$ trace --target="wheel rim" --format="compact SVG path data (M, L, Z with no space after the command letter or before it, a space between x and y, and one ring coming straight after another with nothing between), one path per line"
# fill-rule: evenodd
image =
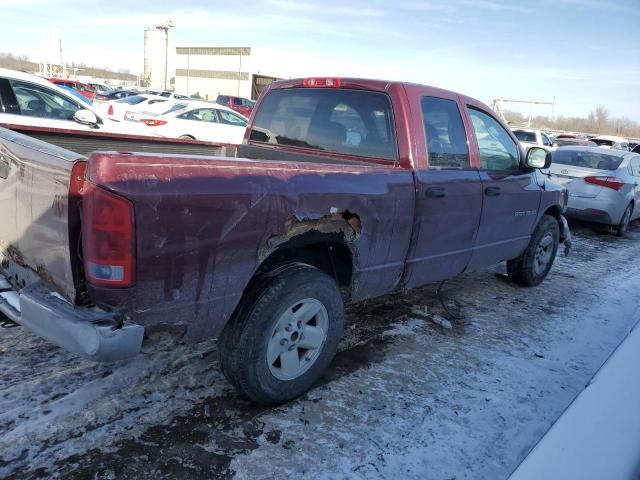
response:
M326 341L329 322L326 309L320 301L312 298L307 298L297 302L286 309L278 319L269 339L267 351L267 362L270 372L277 378L281 380L292 380L301 376L315 363Z
M631 211L630 207L627 207L624 214L621 224L620 228L622 232L626 231L630 222Z
M533 268L536 275L541 275L547 267L550 262L553 253L554 241L553 237L551 233L546 233L541 239L537 246L534 258Z

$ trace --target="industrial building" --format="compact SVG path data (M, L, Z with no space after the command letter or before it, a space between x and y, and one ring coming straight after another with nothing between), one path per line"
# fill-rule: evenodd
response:
M278 78L252 73L253 67L252 49L248 47L177 47L176 54L175 91L187 95L198 95L209 100L215 100L218 95L231 95L256 99L261 91L270 83Z

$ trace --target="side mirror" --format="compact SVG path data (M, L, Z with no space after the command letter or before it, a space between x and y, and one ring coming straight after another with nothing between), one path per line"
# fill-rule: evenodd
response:
M80 124L92 126L97 127L98 122L98 118L94 113L89 110L83 109L79 109L81 110L76 111L73 116L73 120Z
M526 160L526 166L530 168L543 169L549 168L552 162L552 157L550 152L548 152L542 148L536 147L531 147L527 153Z

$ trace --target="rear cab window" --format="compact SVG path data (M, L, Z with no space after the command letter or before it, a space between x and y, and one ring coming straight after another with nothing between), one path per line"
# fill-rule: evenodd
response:
M250 142L260 144L275 144L299 147L340 154L375 158L393 161L398 160L398 153L391 101L385 93L363 90L317 88L272 89L263 99L252 126L250 134Z

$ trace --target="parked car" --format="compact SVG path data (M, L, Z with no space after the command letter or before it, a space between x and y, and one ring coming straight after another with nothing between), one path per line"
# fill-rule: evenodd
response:
M63 90L75 97L81 100L89 105L93 105L93 101L91 99L87 98L79 92L79 91L64 85L59 84L58 87Z
M0 215L1 275L16 302L0 304L0 311L37 334L73 352L95 360L110 361L129 357L139 352L145 328L166 327L193 341L219 337L219 360L223 373L240 392L265 405L276 405L303 394L324 374L337 350L343 332L344 304L451 278L469 269L477 270L505 260L511 280L525 286L539 285L550 271L560 242L570 243L570 234L562 213L566 204L566 189L549 180L537 170L548 166L551 157L541 148L531 148L526 155L513 134L485 104L464 95L410 83L338 78L310 78L272 82L263 93L241 146L231 149L210 147L212 156L134 154L134 145L125 152L102 151L84 156L17 133L0 130Z
M96 92L94 88L89 85L83 83L78 81L58 78L49 78L48 80L53 83L57 85L63 85L69 88L71 88L77 91L87 98L92 100L94 97Z
M615 136L597 136L599 137L592 138L591 141L597 144L600 148L615 149L629 151L629 141L623 137Z
M86 83L93 88L96 92L97 93L107 92L113 90L113 88L103 83L91 82Z
M219 143L241 144L244 136L247 124L246 118L226 107L211 103L191 101L187 103L178 103L169 110L160 115L141 119L147 126L152 127L155 132L165 137L194 139Z
M189 97L184 95L176 94L173 92L166 90L147 90L143 93L146 93L152 95L160 96L166 98L180 100L188 100L191 98Z
M223 95L219 95L216 100L216 103L223 105L239 113L248 118L253 110L255 103L254 101L242 97Z
M554 150L553 143L546 133L540 130L532 129L520 129L512 129L516 137L525 148L527 150L535 145L548 151Z
M94 102L106 102L119 99L138 94L138 92L131 90L111 90L107 91L96 93L94 98Z
M30 74L8 69L0 69L0 126L13 125L28 126L74 130L97 131L117 133L141 133L142 129L126 127L97 112L85 101L43 78Z
M555 138L558 139L578 139L587 140L589 139L587 135L583 134L575 133L562 133L557 135Z
M553 153L553 160L549 172L553 180L567 188L569 192L567 215L579 219L611 226L620 237L626 232L630 221L640 217L640 155L620 150L604 150L598 147L563 147Z
M149 94L137 94L128 96L115 100L111 100L107 102L102 102L96 105L97 110L112 118L121 121L140 121L141 119L150 115L156 115L167 110L175 104L167 98Z
M552 144L556 147L573 146L591 146L595 147L598 145L593 142L589 140L584 139L572 138L555 138Z

